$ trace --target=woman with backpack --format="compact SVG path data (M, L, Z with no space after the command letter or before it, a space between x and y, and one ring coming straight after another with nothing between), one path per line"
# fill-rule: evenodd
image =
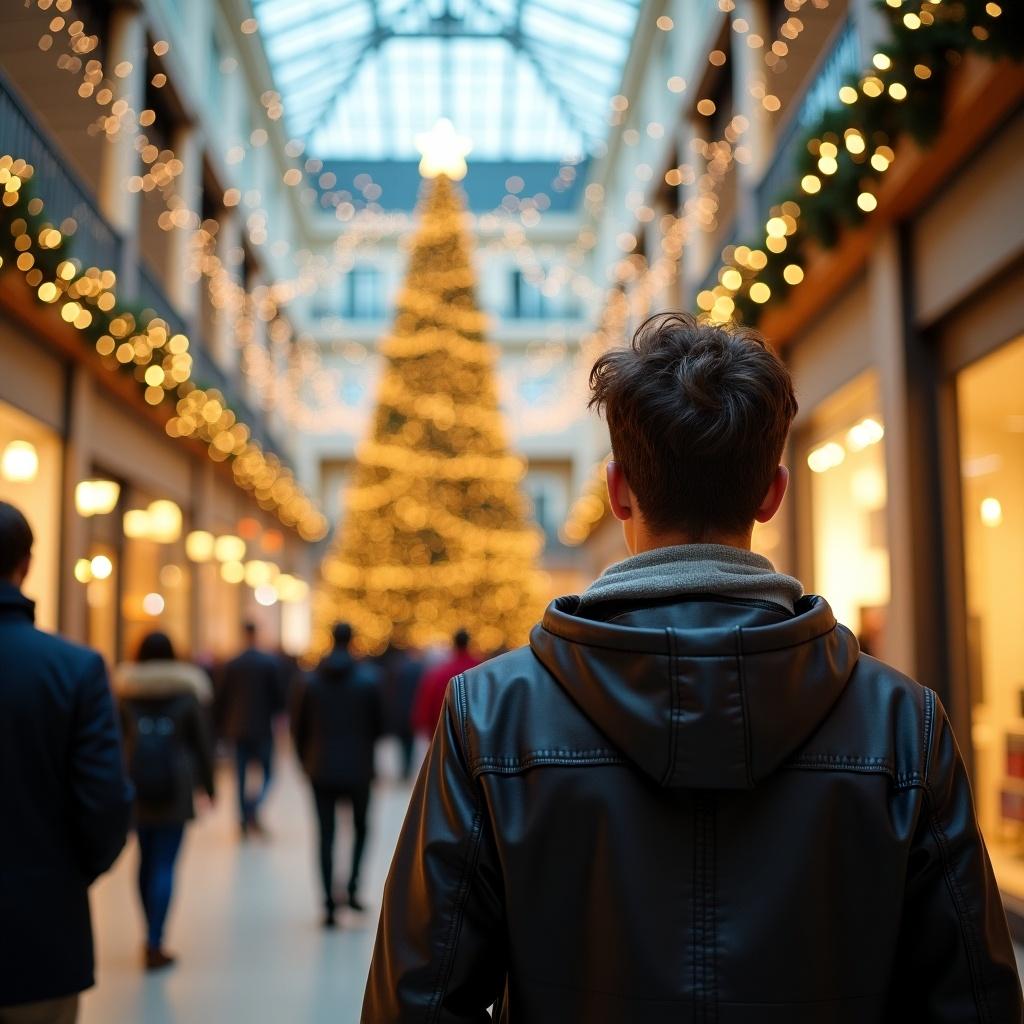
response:
M168 635L155 631L142 639L135 662L121 664L114 677L120 705L128 770L136 789L136 827L140 853L138 884L147 925L145 964L148 971L168 966L175 961L162 947L163 930L172 895L174 867L186 823L195 816L193 792L201 787L213 800L214 790L212 746L206 718L213 691L209 679L199 667L177 659Z

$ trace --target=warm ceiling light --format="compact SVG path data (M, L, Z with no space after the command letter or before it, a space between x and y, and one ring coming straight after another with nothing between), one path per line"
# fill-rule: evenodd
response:
M113 564L110 558L105 555L97 555L91 559L90 566L91 576L96 579L101 580L109 578L113 571Z
M32 482L38 474L39 462L38 454L34 445L27 441L21 440L12 440L4 449L0 462L0 475L9 482Z
M192 562L199 563L208 562L214 555L215 540L213 535L206 531L198 530L190 532L186 537L185 542L186 555Z
M807 463L812 472L822 473L841 464L845 459L845 450L841 445L835 442L829 442L812 450L807 457Z
M246 544L242 538L232 535L223 535L215 539L213 551L215 557L218 561L226 563L233 562L241 563L246 551Z
M75 504L77 512L84 517L91 517L99 515L106 515L112 512L116 506L120 495L120 484L113 480L101 479L82 480L76 485L75 494Z
M1003 523L1003 509L1000 501L993 497L988 497L983 499L980 505L980 517L982 522L986 527L993 528L997 527Z
M148 534L150 539L159 543L172 543L178 540L181 534L183 516L180 507L173 501L162 499L151 503L147 510L149 529Z
M142 509L131 509L124 513L122 524L124 536L130 539L143 539L148 538L150 530L148 510Z

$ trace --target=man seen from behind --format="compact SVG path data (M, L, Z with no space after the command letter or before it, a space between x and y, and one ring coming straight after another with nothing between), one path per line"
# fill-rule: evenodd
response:
M454 678L391 865L362 1017L373 1024L434 1020L458 1024L494 1019L509 1024L666 1024L684 1019L719 1024L1021 1024L1021 990L1002 905L974 813L968 775L937 694L864 653L827 604L750 550L753 524L771 520L782 502L789 474L780 464L797 405L787 368L756 334L664 313L643 324L630 344L599 357L591 373L592 403L606 415L613 451L607 490L632 556L612 566L579 596L557 598L532 633L529 645Z

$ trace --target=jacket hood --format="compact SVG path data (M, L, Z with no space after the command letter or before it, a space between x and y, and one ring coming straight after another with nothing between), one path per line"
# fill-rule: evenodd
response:
M203 704L209 704L213 698L212 686L206 673L198 667L187 662L167 660L154 660L143 662L127 662L118 666L114 674L114 689L119 697L150 699L192 694Z
M572 596L555 599L531 634L531 648L564 691L598 728L639 768L662 786L713 789L747 789L768 776L807 740L831 710L847 684L860 652L854 635L836 622L828 603L818 596L801 597L791 618L767 611L757 625L738 626L728 606L698 617L701 625L664 626L662 616L650 610L641 616L650 628L593 620L579 616L579 598Z

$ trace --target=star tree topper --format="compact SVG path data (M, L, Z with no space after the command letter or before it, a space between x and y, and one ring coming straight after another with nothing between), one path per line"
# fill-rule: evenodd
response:
M451 120L443 118L436 122L431 132L417 134L416 145L422 156L419 166L420 174L426 178L433 178L443 174L455 181L461 180L467 172L466 156L472 149L471 140L467 137L458 135Z

